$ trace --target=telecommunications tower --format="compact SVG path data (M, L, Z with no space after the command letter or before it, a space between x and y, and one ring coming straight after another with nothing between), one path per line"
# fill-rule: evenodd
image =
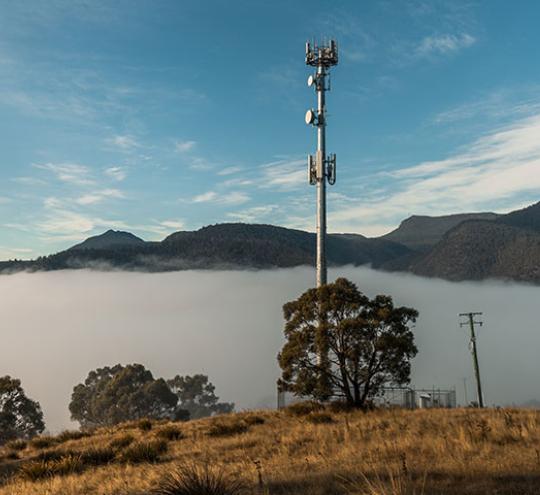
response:
M327 79L330 67L337 65L338 61L337 43L333 40L319 44L306 42L306 64L316 68L316 73L308 77L308 86L313 86L317 94L317 110L310 109L306 113L305 118L306 124L311 125L317 128L317 150L315 155L308 155L308 177L310 185L317 185L317 258L316 262L317 270L317 287L327 284L326 245L326 180L332 186L336 181L336 154L326 156L326 138L325 134L326 122L326 115L325 92L330 89Z

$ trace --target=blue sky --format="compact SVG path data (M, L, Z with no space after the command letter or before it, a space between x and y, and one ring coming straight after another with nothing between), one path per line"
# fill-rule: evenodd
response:
M304 112L315 104L315 94L305 83L310 71L304 64L304 42L311 38L335 36L340 46L340 63L332 72L332 90L328 97L328 151L338 154L338 179L329 196L329 231L380 235L396 227L408 215L488 210L503 212L537 201L540 184L540 65L538 61L540 4L534 1L500 2L379 1L133 0L0 1L0 259L33 257L59 250L109 228L127 230L153 241L177 230L230 221L258 222L314 230L314 188L307 184L305 156L315 149L315 131L304 124Z

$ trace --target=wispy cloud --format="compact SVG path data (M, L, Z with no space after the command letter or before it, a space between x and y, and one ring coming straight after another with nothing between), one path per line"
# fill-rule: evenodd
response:
M278 205L272 204L268 204L270 205L265 205L249 208L234 212L231 212L227 214L228 217L242 222L253 223L258 223L267 222L271 217L274 212L279 208Z
M248 186L250 186L254 184L254 179L245 178L241 177L238 177L234 178L228 179L222 182L221 183L222 186L227 187Z
M365 192L363 200L349 205L344 205L340 210L330 212L331 224L335 230L358 231L374 235L383 233L381 229L394 225L406 216L412 214L425 214L434 215L483 210L492 208L506 210L522 206L526 196L536 201L540 183L540 114L503 127L475 141L456 154L445 159L425 162L388 173L379 173L379 187L375 193Z
M540 113L540 87L536 85L521 87L515 87L504 89L498 89L485 94L475 95L473 99L457 106L448 109L437 114L433 119L433 123L437 125L451 124L473 119L481 119L485 122L493 125L493 123L501 120L510 118L514 119L534 115Z
M36 168L49 171L55 175L58 180L68 183L78 185L91 185L95 183L90 177L90 169L83 165L72 163L47 163L45 164L34 164L33 166Z
M456 35L452 34L433 35L423 38L416 48L414 53L418 57L428 57L440 55L446 55L460 51L471 46L476 43L476 38L471 35L466 33Z
M59 199L55 197L47 197L43 200L43 204L44 208L49 209L59 208L62 207L63 202Z
M242 204L247 202L251 199L249 195L243 192L239 191L233 191L225 193L219 194L214 191L208 191L192 198L193 203L214 203L222 205L237 205Z
M204 193L197 195L193 197L193 202L197 203L214 201L218 196L216 192L212 191L209 191Z
M202 171L207 171L213 169L213 165L206 159L202 157L195 157L190 161L189 166L190 170Z
M273 188L285 190L295 189L306 183L307 177L306 166L306 161L302 159L294 159L290 160L281 160L261 165L262 174L261 187L266 188Z
M182 220L165 220L159 222L159 225L167 229L179 230L183 229L185 224Z
M197 142L193 140L179 140L175 142L175 151L179 153L185 153L192 150L195 146L196 146Z
M127 176L127 170L125 167L113 166L115 167L110 167L104 170L105 175L117 181L123 181Z
M47 184L47 182L41 179L34 177L26 176L23 176L19 177L15 177L11 179L15 183L24 185L29 186L42 186Z
M0 204L5 204L10 202L10 199L6 197L2 196L0 196Z
M20 247L0 246L0 260L13 259L27 259L31 258L33 253L34 253L33 249L28 248Z
M241 171L242 171L242 167L236 166L230 166L232 167L228 167L224 168L217 172L218 175L223 176L235 174Z
M105 142L109 145L123 151L130 151L137 148L141 146L139 142L131 135L116 135L106 139Z
M43 220L36 222L35 228L45 241L77 241L81 240L85 237L111 228L125 230L129 230L129 225L120 220L109 219L105 219L64 208L60 205L50 208Z
M38 223L37 227L40 232L47 235L59 236L63 239L79 239L81 234L87 234L93 231L99 222L95 219L76 212L57 209L44 220Z
M123 192L117 189L104 189L85 194L76 199L75 202L80 205L91 205L103 202L104 200L111 199L122 199L126 197Z

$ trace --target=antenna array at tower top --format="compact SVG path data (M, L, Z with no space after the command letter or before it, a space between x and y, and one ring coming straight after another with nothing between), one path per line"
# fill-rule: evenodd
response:
M324 42L321 44L306 42L306 64L312 66L317 67L321 66L326 67L334 66L338 64L338 49L336 41L330 40L328 43Z

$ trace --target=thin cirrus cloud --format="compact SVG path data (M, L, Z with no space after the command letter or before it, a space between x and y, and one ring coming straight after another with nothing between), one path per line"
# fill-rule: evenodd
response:
M445 55L453 53L472 46L476 42L476 38L466 32L458 35L448 34L429 36L423 38L416 48L414 53L418 57L428 57L436 55Z
M183 228L184 228L184 222L180 220L165 220L159 222L159 225L167 229L172 229L179 230Z
M74 163L46 163L44 164L34 164L33 166L38 169L49 171L60 181L76 185L92 185L96 182L90 178L90 170L86 166Z
M42 186L47 184L47 182L41 179L33 177L27 176L21 176L19 177L15 177L11 179L13 182L26 186Z
M222 176L232 175L238 173L242 171L242 167L236 166L232 166L230 167L226 167L221 170L216 174Z
M106 223L98 219L79 213L71 211L58 209L54 209L43 221L39 222L36 226L39 232L46 236L53 236L54 239L69 240L76 240L80 239L82 234L87 234L93 231L98 225Z
M113 166L115 167L110 167L106 169L105 170L104 172L106 176L119 182L124 180L127 176L127 171L125 167Z
M243 192L239 191L233 191L225 193L219 194L214 191L208 191L192 198L193 203L213 203L221 205L237 205L242 204L247 202L251 199L249 195Z
M124 199L125 197L124 193L117 189L105 189L97 191L91 193L85 194L76 199L75 202L80 205L90 205L100 203L108 199Z
M279 208L278 205L271 204L267 205L256 206L239 211L227 213L227 217L238 221L250 223L256 222L260 222L263 220L268 218Z
M372 195L367 194L363 201L345 205L341 209L330 214L330 222L334 230L354 230L370 235L379 235L389 230L407 215L414 214L435 215L498 208L505 211L523 206L529 196L531 201L539 199L534 196L540 188L540 114L510 124L475 141L458 153L446 159L426 162L394 171L377 174L383 185Z
M210 163L205 158L199 157L194 157L191 161L189 165L190 170L201 171L207 171L212 169L213 165Z
M115 135L105 140L106 144L122 151L130 151L141 146L139 142L131 135Z
M185 153L190 151L196 146L197 142L193 140L179 140L175 142L175 151L179 153Z
M306 162L302 159L289 159L285 160L280 160L265 164L260 166L262 175L261 180L261 187L266 188L271 188L285 190L295 189L306 183Z

